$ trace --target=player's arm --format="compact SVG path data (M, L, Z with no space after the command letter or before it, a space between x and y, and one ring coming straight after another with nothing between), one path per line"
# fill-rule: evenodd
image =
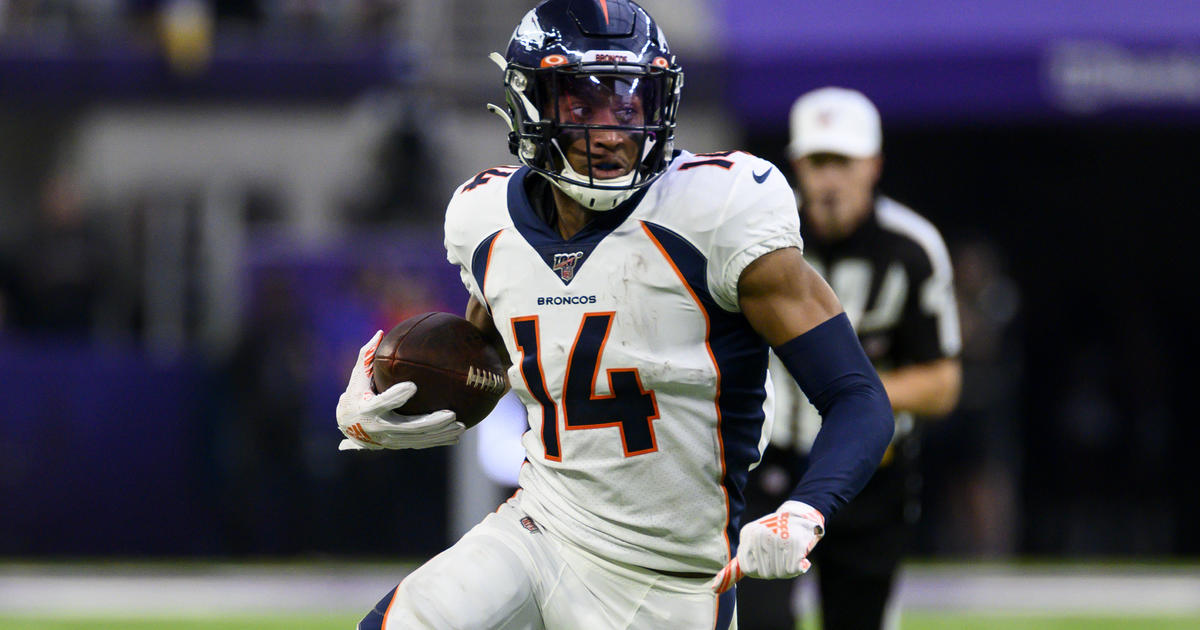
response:
M739 303L745 316L753 328L773 347L781 345L810 330L841 313L843 309L833 291L819 274L806 262L798 249L789 247L773 251L753 261L741 275L738 285Z
M937 417L946 415L952 411L958 402L962 383L962 369L961 360L956 357L948 357L880 372L879 376L885 388L894 410L905 411L924 417Z
M772 345L778 357L822 415L822 426L811 449L808 468L790 497L813 507L826 518L860 491L877 467L894 432L894 420L887 394L832 290L793 247L768 253L749 265L739 280L739 303L750 324Z
M492 317L485 306L472 295L469 299L466 309L465 318L478 328L497 350L506 368L513 364Z
M714 579L712 588L723 593L744 575L763 578L791 577L810 568L806 557L823 533L825 519L859 492L876 469L892 437L894 421L886 392L832 290L804 260L798 248L783 248L761 256L744 270L738 282L739 305L750 324L770 345L822 416L822 426L812 447L809 467L788 499L776 512L743 526L738 554Z

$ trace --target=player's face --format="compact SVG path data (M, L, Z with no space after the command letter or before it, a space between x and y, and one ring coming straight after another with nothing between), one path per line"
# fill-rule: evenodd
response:
M562 91L557 102L557 119L560 123L574 125L639 127L645 124L644 101L637 78L628 78L585 75L571 80ZM568 129L560 134L560 142L572 169L581 174L589 174L597 179L610 179L628 174L636 164L641 146L641 134L621 129Z
M829 153L818 153L792 161L804 204L804 223L821 238L827 240L838 240L851 234L868 214L873 202L874 188L881 172L882 158L878 156L867 158L855 158Z

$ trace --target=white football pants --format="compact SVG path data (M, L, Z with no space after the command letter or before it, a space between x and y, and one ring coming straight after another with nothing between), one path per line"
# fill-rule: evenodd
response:
M733 590L718 598L707 586L707 579L674 577L607 561L551 536L520 511L518 498L513 498L489 515L455 544L414 571L359 624L359 630L548 630L669 629L736 630Z

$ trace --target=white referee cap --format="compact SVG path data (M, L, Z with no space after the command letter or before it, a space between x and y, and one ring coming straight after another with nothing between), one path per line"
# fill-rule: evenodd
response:
M880 153L882 144L881 122L879 112L867 97L858 91L836 87L825 87L806 93L796 100L792 107L790 116L791 140L787 150L794 160L817 153L831 153L856 158L872 157Z

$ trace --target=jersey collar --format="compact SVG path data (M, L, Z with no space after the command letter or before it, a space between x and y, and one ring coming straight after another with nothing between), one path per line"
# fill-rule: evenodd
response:
M510 179L507 193L509 212L516 228L529 243L535 246L566 243L597 243L619 226L631 215L645 195L649 186L640 190L616 208L599 214L582 229L569 239L563 239L556 229L550 225L535 211L527 193L525 182L527 177L540 177L528 167L523 167Z
M536 211L528 196L526 182L526 177L541 177L527 167L523 167L510 180L507 192L509 213L517 230L565 285L569 285L600 241L628 219L644 196L647 189L640 190L624 203L611 210L597 215L582 229L569 239L563 239L557 230Z

